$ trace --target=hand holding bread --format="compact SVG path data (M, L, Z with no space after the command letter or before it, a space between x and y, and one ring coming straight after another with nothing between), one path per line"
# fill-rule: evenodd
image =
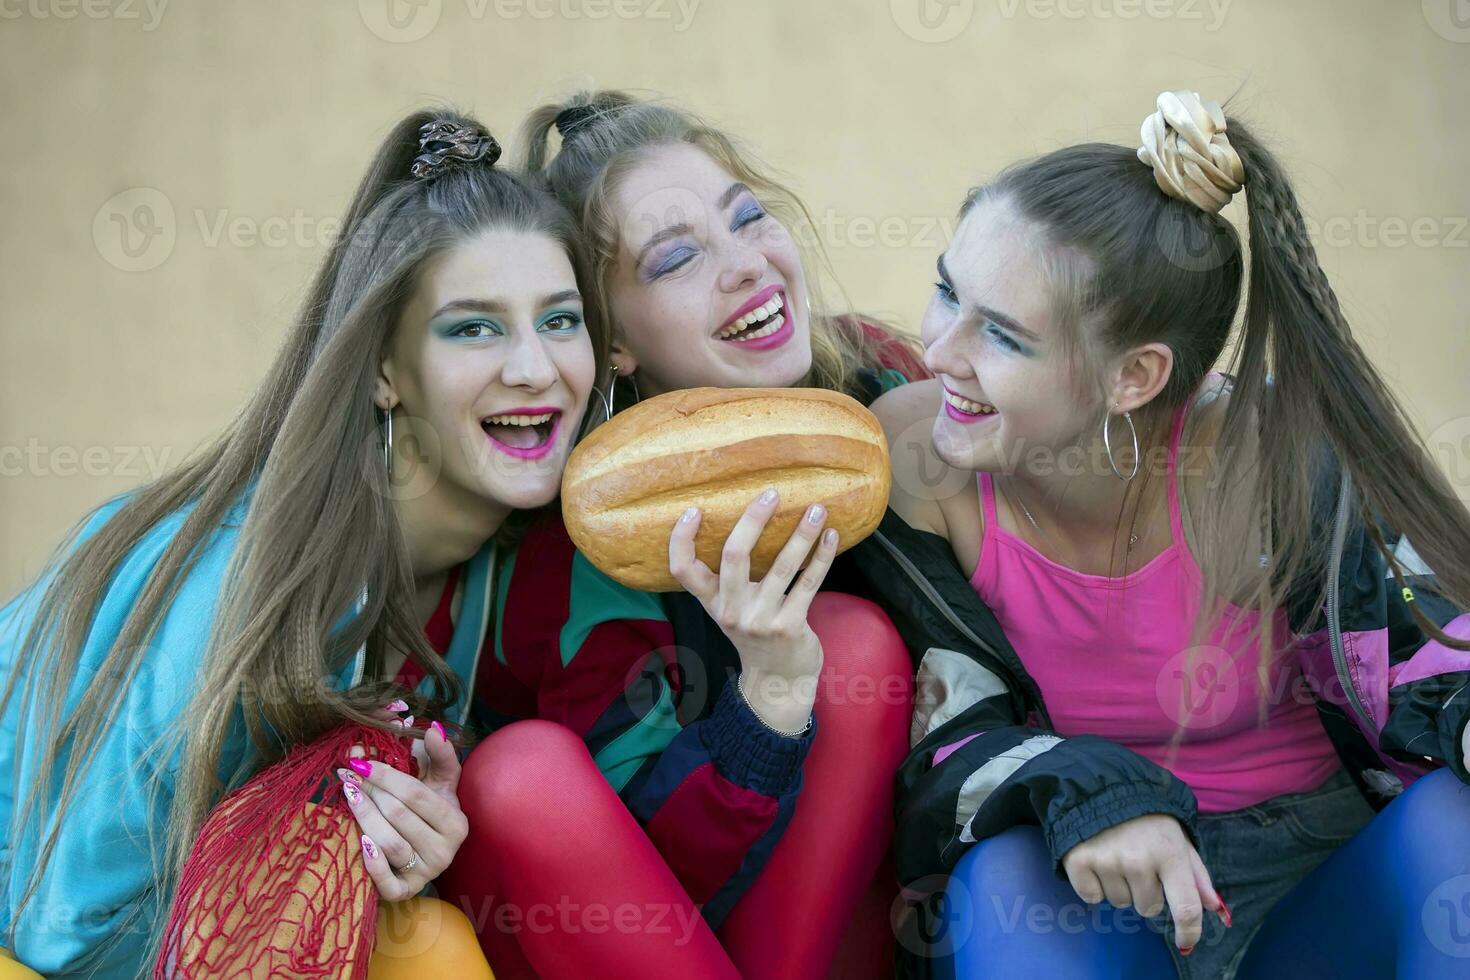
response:
M800 732L810 714L815 695L815 679L822 666L821 644L807 622L807 612L837 551L838 531L824 528L826 513L822 505L813 505L781 551L768 573L756 583L750 577L750 549L781 502L777 491L769 489L746 509L724 546L718 575L694 555L693 541L701 521L701 510L691 507L673 529L668 545L669 567L690 594L694 595L736 648L742 663L740 682L745 699L768 726L784 732ZM801 569L820 533L821 539L809 563ZM800 577L790 584L799 569Z
M594 431L573 453L562 481L563 516L572 541L593 564L620 583L651 592L682 588L696 597L733 643L742 661L741 692L766 725L784 732L800 732L810 714L822 660L821 644L807 622L807 611L836 555L874 531L887 505L890 476L886 438L876 418L851 397L820 389L702 389L669 393L638 403Z

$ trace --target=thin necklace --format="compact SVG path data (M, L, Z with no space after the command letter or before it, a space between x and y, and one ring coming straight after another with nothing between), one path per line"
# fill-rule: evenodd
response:
M1012 497L1021 508L1025 517L1039 535L1045 536L1045 534L1039 526L1026 505L1024 501L1019 494L1011 494ZM1134 547L1139 539L1137 533L1130 533L1128 546L1130 550Z

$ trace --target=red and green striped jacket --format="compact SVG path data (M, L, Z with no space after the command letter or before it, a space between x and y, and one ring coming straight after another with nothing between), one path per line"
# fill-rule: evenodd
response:
M487 635L474 673L471 721L482 733L520 719L545 719L563 724L584 738L597 765L640 823L712 927L716 929L765 864L793 814L802 783L802 764L816 734L816 724L802 737L781 736L765 727L728 682L739 673L739 660L730 642L688 593L648 594L625 588L599 572L574 547L559 519L547 518L532 526L512 553L499 555L493 581L493 635ZM449 611L456 575L425 631L436 648L444 653L454 632ZM863 372L863 402L908 379L897 368Z

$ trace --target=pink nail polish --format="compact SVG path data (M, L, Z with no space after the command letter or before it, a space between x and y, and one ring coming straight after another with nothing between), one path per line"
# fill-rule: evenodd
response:
M352 783L343 783L343 792L350 806L355 807L360 806L363 799L362 794L356 785Z
M345 783L361 785L361 777L349 770L344 768L336 768L336 775Z
M447 742L448 741L446 732L443 725L436 720L432 722L430 727L438 734L440 738Z
M408 710L408 706L406 702L401 699L396 699L385 706L387 711L394 712L403 712Z
M361 844L364 855L369 859L376 859L378 855L378 851L376 846L372 840L366 835L361 835Z
M365 779L370 779L372 774L372 763L364 759L359 759L355 758L349 760L349 765L352 770Z
M406 715L401 722L401 726L405 728L412 728L414 724L415 719L413 715Z

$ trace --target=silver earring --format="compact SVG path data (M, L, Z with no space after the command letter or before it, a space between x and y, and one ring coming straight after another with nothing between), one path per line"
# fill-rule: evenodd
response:
M1123 412L1124 418L1128 422L1132 438L1134 457L1134 464L1131 472L1126 476L1121 472L1115 461L1110 442L1110 424L1113 416L1109 414L1105 415L1103 430L1105 446L1109 463L1116 476L1125 481L1131 481L1137 474L1139 468L1140 458L1139 443L1136 428L1131 418L1131 412Z
M619 368L615 364L610 367L611 375L607 393L604 395L601 389L594 385L594 388L604 406L605 414L605 421L609 420L614 412L614 396ZM633 389L635 393L635 404L641 400L641 394L638 389L634 378L631 374L628 378L629 383L633 385Z
M392 481L393 414L391 408L385 412L384 433L384 464L390 486Z

